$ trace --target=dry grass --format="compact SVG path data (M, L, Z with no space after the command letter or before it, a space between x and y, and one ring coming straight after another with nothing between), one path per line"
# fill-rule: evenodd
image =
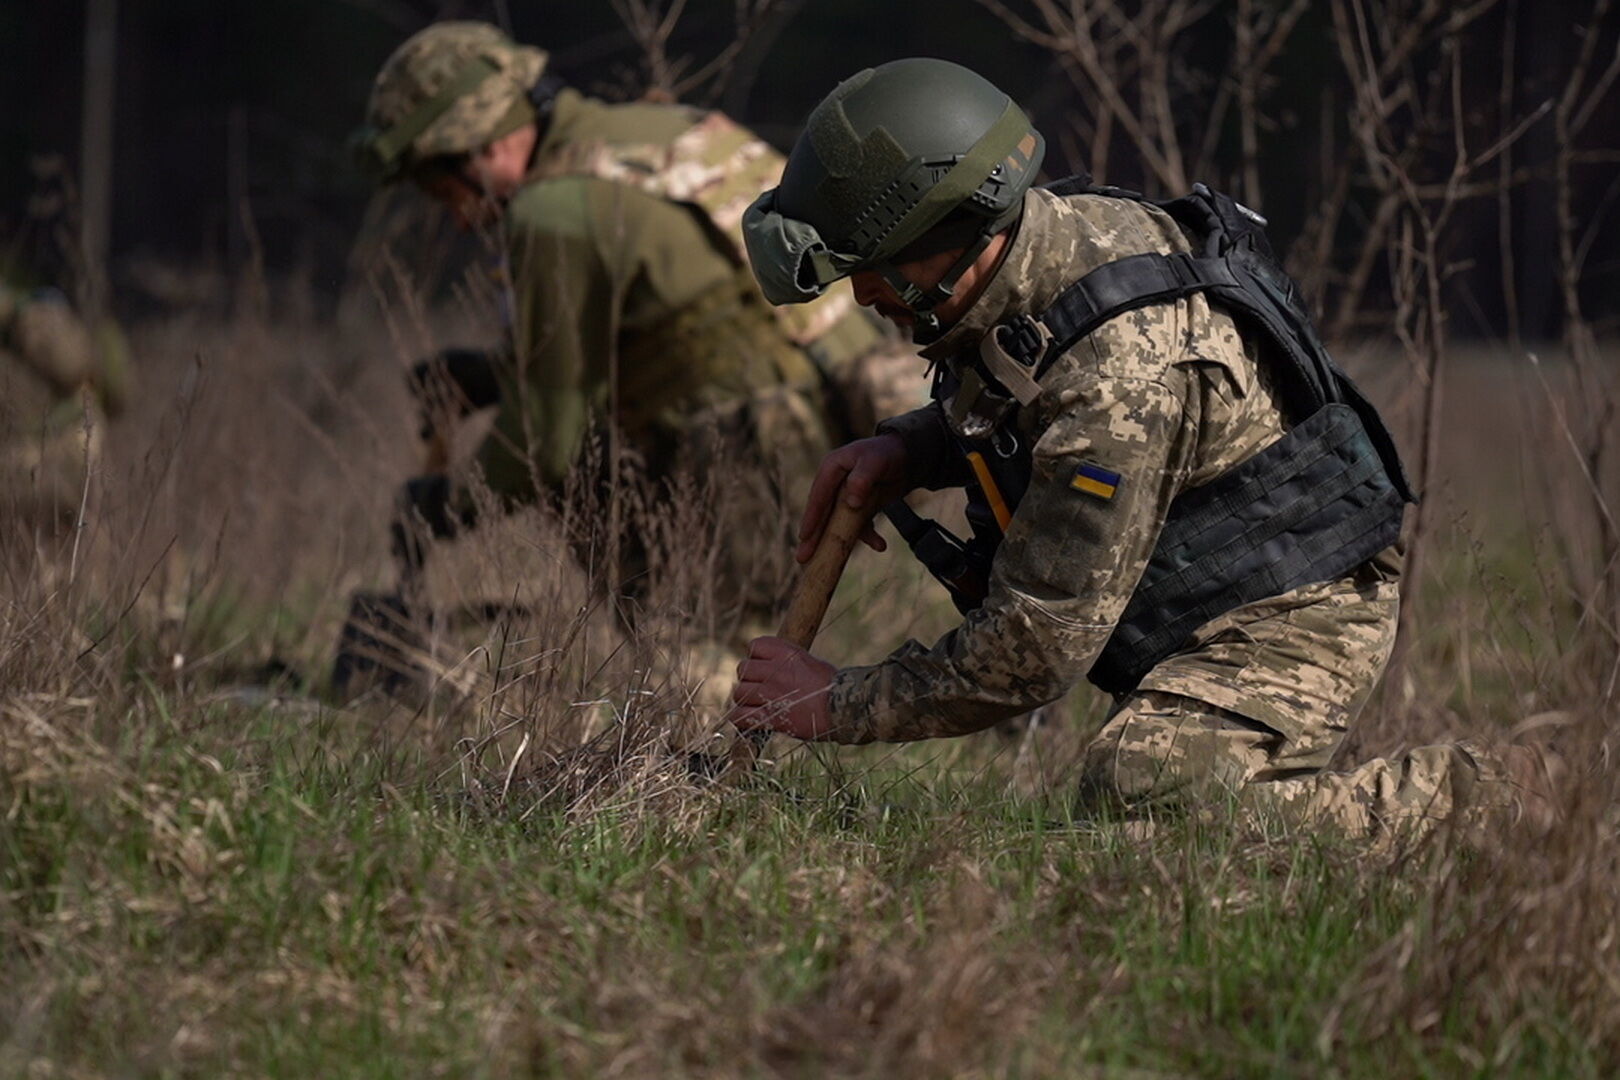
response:
M492 321L464 289L454 318L422 311L398 266L378 258L382 318L316 319L302 290L166 280L199 314L154 320L136 333L142 394L110 434L82 528L55 533L18 513L22 492L0 490L0 1075L1203 1076L1611 1076L1620 1071L1620 852L1610 747L1620 663L1612 412L1580 306L1576 184L1584 125L1613 85L1591 32L1556 104L1557 161L1528 160L1507 85L1498 116L1462 110L1462 66L1492 54L1461 30L1494 7L1344 1L1328 8L1371 29L1344 35L1343 116L1325 114L1312 229L1294 249L1309 296L1335 299L1334 329L1356 326L1386 292L1406 346L1369 349L1352 362L1434 476L1422 525L1423 571L1402 663L1353 732L1345 762L1447 737L1555 730L1572 766L1550 836L1511 826L1374 854L1329 837L1270 832L1226 815L1138 824L1074 819L1073 766L1107 704L1083 688L1063 704L1064 723L1018 744L991 736L903 748L797 749L739 783L704 783L679 752L711 720L687 647L740 629L709 587L712 530L727 491L690 491L674 510L650 511L632 488L610 514L587 498L515 515L439 553L427 586L443 616L428 639L439 680L413 703L370 696L340 706L322 685L350 593L391 584L385 522L396 485L417 467L403 365ZM1228 177L1261 206L1260 146L1277 62L1308 4L987 3L1082 90L1053 143L1102 174L1130 148L1169 191L1197 176ZM1552 167L1572 362L1447 351L1442 283L1454 272L1443 229L1458 198L1505 196L1519 172ZM952 623L944 597L904 560L860 554L841 590L819 649L836 661L865 661ZM626 0L623 12L663 93L726 77L752 31L794 5L738 4L739 42L701 66L665 54L675 5ZM601 599L602 565L629 528L653 539L653 575L635 632L626 633ZM414 248L421 266L454 263L444 232L413 216L361 246ZM1213 19L1233 48L1187 51L1178 38ZM1501 257L1510 283L1515 234L1504 222ZM1221 135L1236 126L1240 161L1227 161Z
M139 332L145 399L116 430L72 573L72 539L8 527L0 559L0 1073L22 1075L1092 1075L1611 1075L1620 1057L1620 953L1613 930L1620 887L1604 691L1614 650L1576 647L1607 629L1580 624L1570 566L1602 554L1577 537L1586 513L1537 383L1508 357L1457 366L1433 561L1409 675L1378 700L1357 734L1358 755L1458 732L1500 734L1534 714L1570 713L1584 766L1568 785L1568 822L1544 842L1511 830L1478 847L1439 841L1376 861L1323 837L1265 837L1227 820L1165 823L1150 836L1071 817L1068 767L1104 705L1083 691L1067 707L1068 724L1022 750L993 736L901 750L790 752L782 765L743 784L700 784L668 750L671 722L694 722L695 691L677 632L619 633L560 539L594 518L530 511L458 544L433 584L447 612L439 656L473 677L412 707L369 699L344 708L320 701L320 680L351 590L389 582L383 526L392 486L411 469L411 422L383 331L287 320L163 321ZM834 607L824 651L856 661L950 624L942 598L902 561L859 555ZM662 573L651 613L683 613L718 634L727 614L702 608L701 574ZM701 519L650 522L670 542L658 564L689 569L705 549ZM470 613L490 599L521 602L493 626Z

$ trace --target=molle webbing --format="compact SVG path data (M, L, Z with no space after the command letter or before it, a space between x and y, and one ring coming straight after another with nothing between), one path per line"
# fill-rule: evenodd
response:
M1114 694L1130 691L1155 664L1182 648L1197 628L1229 610L1318 582L1337 579L1397 541L1404 500L1392 483L1354 408L1333 403L1288 431L1283 438L1208 484L1183 493L1174 501L1148 566L1114 632L1089 674L1090 681Z
M1344 402L1355 408L1397 491L1407 503L1416 501L1393 439L1378 412L1329 356L1290 278L1277 263L1263 229L1263 220L1226 196L1197 183L1189 196L1161 203L1116 188L1089 188L1089 181L1075 179L1050 186L1062 195L1089 194L1144 203L1164 210L1202 247L1198 253L1134 255L1099 267L1065 290L1040 319L1051 334L1051 344L1039 355L1018 356L1038 377L1055 358L1112 317L1149 304L1178 300L1200 291L1230 314L1248 335L1256 333L1273 346L1266 356L1276 373L1286 415L1297 423L1329 403Z
M1226 259L1219 257L1200 258L1188 253L1161 254L1149 253L1124 258L1097 268L1066 290L1040 318L1053 335L1053 346L1046 356L1054 358L1099 327L1102 323L1129 311L1159 303L1171 302L1218 286L1241 287Z
M1157 204L1125 191L1058 185L1059 194L1092 194L1146 203L1163 209L1203 244L1201 253L1146 253L1123 258L1098 267L1067 288L1038 319L1023 315L1006 324L1005 351L1038 378L1055 359L1107 321L1134 309L1202 293L1223 307L1248 334L1257 333L1273 346L1267 357L1276 373L1285 411L1294 422L1305 419L1325 405L1341 401L1352 406L1359 415L1396 488L1406 501L1416 501L1393 439L1378 413L1328 355L1291 281L1277 264L1255 215L1201 184L1188 197ZM1037 321L1048 331L1045 336L1033 333Z

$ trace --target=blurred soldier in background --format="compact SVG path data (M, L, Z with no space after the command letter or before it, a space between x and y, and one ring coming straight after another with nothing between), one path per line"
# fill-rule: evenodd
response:
M0 245L0 512L34 524L62 525L72 521L86 494L87 470L96 467L107 418L120 412L126 396L128 375L127 348L120 330L110 319L91 327L54 284L71 275L60 267L62 251L70 242L61 231L73 197L66 187L67 173L56 159L43 159L33 164L39 185L20 228Z
M736 692L738 725L839 742L903 741L966 734L1060 697L1084 677L1115 696L1114 712L1083 758L1083 787L1091 803L1140 810L1233 797L1307 823L1331 823L1364 837L1445 818L1464 805L1505 805L1516 781L1550 780L1540 755L1512 756L1506 771L1468 746L1428 746L1339 775L1326 768L1384 668L1396 635L1401 561L1397 540L1409 491L1395 448L1375 410L1328 358L1252 213L1205 188L1164 204L1079 179L1033 187L1045 144L1016 103L976 74L943 61L904 60L863 72L842 83L811 115L778 187L748 211L747 238L765 293L778 304L812 301L830 282L852 275L857 298L908 329L944 371L932 405L880 424L878 436L838 449L824 462L803 521L804 558L836 498L871 513L914 488L968 487L974 538L962 543L915 519L894 521L964 609L965 621L929 648L912 641L875 665L839 669L776 637L755 641Z
M546 72L547 53L515 43L490 24L450 21L419 32L395 51L376 79L358 149L383 183L409 179L468 226L497 237L510 301L510 350L492 354L454 350L415 370L412 384L425 408L428 434L442 444L448 426L477 408L498 406L495 428L476 454L483 480L501 500L518 503L558 489L583 458L611 463L614 454L590 451L598 434L619 439L616 448L659 493L679 474L728 489L715 517L717 606L750 625L771 617L792 569L772 552L786 549L782 510L795 511L822 452L849 436L868 433L877 420L927 400L920 362L857 306L844 286L803 307L778 311L765 302L747 266L739 225L744 208L779 179L782 157L722 114L666 104L609 104L586 97ZM466 498L440 477L424 477L409 485L414 511L441 537L469 522ZM631 536L614 581L616 593L633 601L644 594L648 552ZM715 665L730 680L735 658ZM798 498L782 487L783 479L800 483Z

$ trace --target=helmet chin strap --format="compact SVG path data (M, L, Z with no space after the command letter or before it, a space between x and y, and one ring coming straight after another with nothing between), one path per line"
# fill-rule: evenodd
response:
M994 235L993 231L985 230L963 252L939 280L931 287L924 289L905 278L893 261L885 261L874 268L896 293L901 303L911 312L915 319L911 337L916 343L926 345L940 337L945 331L935 311L937 307L954 296L956 287L962 277L988 246Z

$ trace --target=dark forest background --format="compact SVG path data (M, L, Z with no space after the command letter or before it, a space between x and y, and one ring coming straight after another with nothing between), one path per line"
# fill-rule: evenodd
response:
M540 3L517 0L62 0L45 4L3 0L0 20L0 219L17 235L53 161L76 180L83 141L87 16L96 10L115 27L106 257L114 306L131 313L188 295L155 287L158 266L236 275L252 260L272 277L296 274L312 283L317 303L333 302L355 283L354 256L371 196L344 149L376 70L399 41L437 17L482 18L509 23L517 37L552 51L554 69L582 88L610 97L634 97L659 78L625 16L640 5L599 0ZM955 59L984 73L1032 108L1053 145L1047 171L1054 175L1089 165L1097 106L1057 52L1008 26L1009 12L1037 22L1041 3L997 11L974 0L779 0L774 4L690 0L664 47L677 75L691 73L734 41L740 15L768 8L723 76L686 89L684 97L721 107L785 148L806 112L837 80L865 66L916 53ZM1447 234L1447 309L1453 332L1473 337L1555 339L1563 333L1554 191L1549 170L1559 148L1553 108L1584 41L1596 35L1595 70L1614 54L1617 21L1607 3L1503 1L1461 31L1460 121L1476 150L1511 134L1511 153L1491 160L1490 177L1510 158L1507 190L1461 200ZM1301 242L1331 191L1333 166L1351 142L1348 83L1330 3L1307 3L1265 79L1253 176L1245 177L1238 114L1229 109L1209 132L1204 107L1233 78L1233 19L1266 3L1199 5L1197 25L1172 39L1178 129L1212 151L1196 176L1261 204L1297 272L1319 269L1321 244ZM1585 245L1580 286L1585 314L1601 332L1620 319L1620 222L1611 212L1620 184L1620 97L1609 84L1580 136L1585 153L1574 169L1571 206ZM1376 210L1376 192L1359 178L1346 190L1328 261L1349 266ZM1165 185L1117 129L1102 178L1155 192ZM1340 331L1378 321L1384 267L1380 256L1369 269L1369 310L1335 326ZM1417 81L1445 69L1454 42L1417 51L1410 62ZM1369 6L1373 19L1420 18L1453 4ZM1329 313L1341 281L1324 271L1311 291ZM1163 19L1180 6L1161 3L1119 5L1126 14ZM1445 151L1449 133L1436 129L1429 141Z

